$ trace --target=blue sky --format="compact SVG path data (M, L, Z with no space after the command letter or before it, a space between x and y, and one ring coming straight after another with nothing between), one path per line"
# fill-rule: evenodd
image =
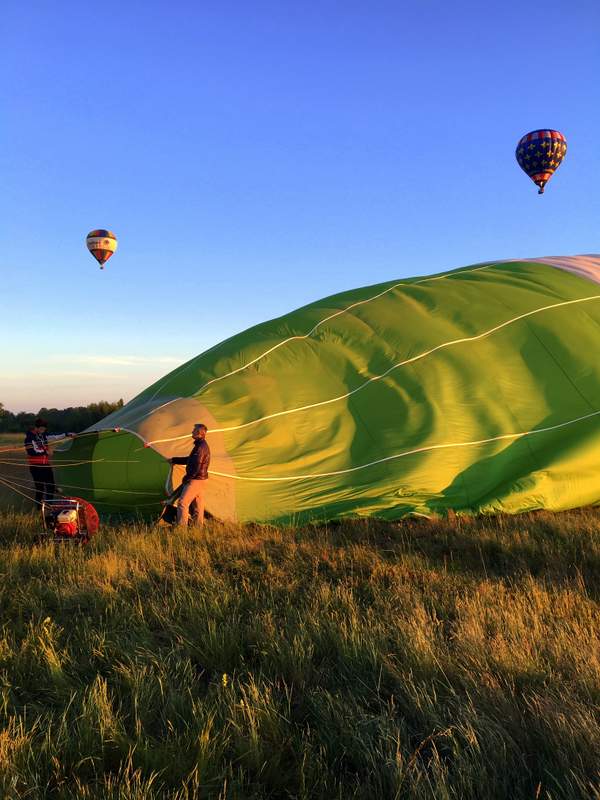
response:
M323 296L357 286L499 258L598 252L600 209L596 183L600 170L600 5L596 2L502 3L419 1L328 2L104 2L101 6L65 0L58 3L3 3L3 45L0 55L0 240L0 402L13 411L129 398L175 366L238 331ZM556 127L568 137L568 156L542 198L514 161L515 144L523 133L539 127ZM101 273L84 248L85 233L96 227L110 227L119 237L119 251Z

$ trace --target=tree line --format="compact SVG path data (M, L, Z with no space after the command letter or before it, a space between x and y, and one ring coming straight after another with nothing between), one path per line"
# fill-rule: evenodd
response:
M12 433L25 432L33 426L36 419L41 417L48 422L48 432L73 432L77 433L93 425L114 411L123 407L123 398L115 402L102 401L83 406L60 409L43 407L37 413L23 412L14 413L5 409L2 403L0 403L0 433Z

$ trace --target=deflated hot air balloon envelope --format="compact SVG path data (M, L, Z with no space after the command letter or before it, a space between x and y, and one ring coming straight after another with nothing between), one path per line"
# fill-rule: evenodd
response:
M171 465L170 458L186 459L192 447L191 431L199 419L207 426L211 460L204 490L206 511L219 520L296 524L358 516L394 520L408 515L511 513L538 509L556 510L600 503L599 459L600 449L600 362L596 355L600 327L600 255L492 261L422 277L397 278L381 284L358 287L315 302L226 339L160 379L86 433L55 448L54 465L59 485L74 486L104 512L159 516L162 501L183 478L184 465Z

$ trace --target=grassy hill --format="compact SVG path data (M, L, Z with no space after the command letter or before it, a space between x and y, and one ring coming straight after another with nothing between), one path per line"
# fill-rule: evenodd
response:
M170 798L474 798L599 798L600 708L600 511L591 509L557 514L392 523L356 521L323 528L226 527L213 523L203 532L172 532L140 526L104 528L89 548L32 547L37 518L7 511L0 519L0 555L2 627L0 638L0 797L5 798Z

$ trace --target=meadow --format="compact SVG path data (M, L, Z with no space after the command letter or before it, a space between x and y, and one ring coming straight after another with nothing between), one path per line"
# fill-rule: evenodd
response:
M410 520L394 524L359 519L329 526L289 529L209 523L203 531L166 530L141 523L105 526L88 547L33 545L38 516L5 509L0 518L1 630L0 639L0 797L133 800L201 798L406 798L517 799L600 798L600 533L600 509L473 519Z

